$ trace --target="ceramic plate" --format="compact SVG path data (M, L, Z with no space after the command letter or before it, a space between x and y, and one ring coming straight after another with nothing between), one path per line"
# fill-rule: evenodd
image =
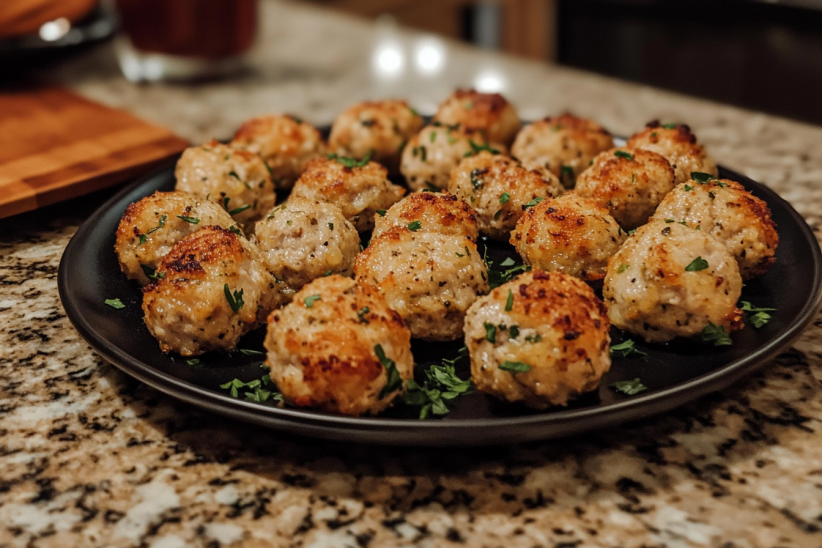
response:
M661 345L636 344L647 355L633 358L616 358L597 391L588 394L566 407L537 412L518 405L505 404L479 392L458 399L454 410L442 419L418 420L418 410L398 405L379 417L351 418L286 407L282 408L234 398L219 386L236 378L246 381L260 378L263 355L212 354L201 357L201 363L192 367L180 356L163 354L142 321L141 290L121 273L113 250L117 224L128 205L156 191L174 189L173 163L165 168L128 186L107 202L82 225L64 252L58 275L59 293L69 318L88 343L105 358L130 375L163 392L190 403L233 418L300 435L343 441L398 445L449 446L499 444L565 436L665 412L693 399L723 388L765 364L809 323L820 299L822 256L811 229L790 205L765 186L721 167L720 176L738 181L769 205L781 236L775 264L765 276L746 283L742 298L757 306L776 308L769 323L758 330L750 326L732 334L733 346L715 347L685 340ZM437 343L414 341L412 345L418 382L427 366L455 356L463 342ZM497 265L508 255L520 262L511 245L482 240L480 244ZM609 388L613 383L638 377L649 389L631 397ZM240 348L262 351L264 328L248 334L241 342ZM105 299L119 298L126 306L119 311L104 304ZM467 359L456 366L462 379L470 376ZM625 340L625 334L612 328L613 345Z

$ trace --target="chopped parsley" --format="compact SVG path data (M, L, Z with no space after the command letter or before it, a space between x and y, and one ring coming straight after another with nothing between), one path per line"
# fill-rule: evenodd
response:
M260 351L248 349L239 349L239 351L242 355L249 356L264 356L265 354L266 353Z
M420 158L422 162L426 162L427 160L427 148L423 145L422 144L419 148Z
M240 398L240 389L250 389L242 393L245 400L260 403L271 403L275 404L280 402L284 399L281 394L273 390L268 390L264 388L273 383L272 382L269 375L263 375L262 379L256 379L248 382L244 382L236 378L224 384L220 384L220 388L229 390L229 394L235 398Z
M689 264L685 267L685 271L690 272L695 272L707 269L709 265L707 261L698 256Z
M308 308L312 308L315 302L319 300L321 300L321 295L317 294L318 295L313 295L305 297L304 302L305 307Z
M506 360L499 365L499 369L512 373L527 372L531 370L531 366L523 362L519 361L510 361Z
M370 308L368 306L361 308L357 313L360 323L368 323L368 320L364 318L369 312L370 314Z
M201 363L200 359L194 358L186 360L187 365L192 366L192 367L195 366L199 365Z
M572 166L565 165L561 165L560 172L562 176L573 176L574 174L574 170Z
M633 155L626 151L618 150L614 152L614 156L630 160L633 160Z
M370 161L374 153L373 149L363 158L359 160L355 158L351 157L347 157L341 156L335 153L329 153L326 158L335 160L342 165L347 168L362 167L366 166Z
M415 221L414 221L407 225L407 228L412 231L416 231L420 229L422 225L420 221L419 220Z
M454 401L457 397L469 394L474 391L470 379L464 380L458 377L455 370L455 365L458 361L467 357L467 347L462 347L454 359L444 359L442 365L433 365L425 371L426 380L420 385L413 380L407 381L407 391L403 397L403 402L408 405L420 407L419 419L426 419L433 415L438 417L450 413L449 403Z
M441 190L441 189L429 181L425 181L426 188L425 191L434 192L434 193L442 191Z
M437 135L435 131L431 131L429 137L429 141L432 143L434 143Z
M610 388L616 391L621 392L627 395L635 395L648 389L641 381L638 377L631 380L618 381L610 385Z
M484 171L481 169L473 169L470 174L470 178L473 188L476 190L483 186L484 183L480 177L483 175Z
M164 213L160 218L159 222L157 226L151 229L144 234L140 235L140 239L139 241L140 245L146 243L146 236L151 234L156 231L164 227L167 217Z
M698 172L691 172L690 176L692 180L701 184L705 184L712 180L716 178L708 173Z
M767 312L773 312L777 310L774 308L767 308L757 307L746 301L741 301L741 308L746 314L747 320L757 329L761 328L769 322L772 316Z
M629 237L636 233L636 230L638 229L633 229L626 232Z
M191 224L195 224L196 225L200 223L200 219L199 218L181 215L178 215L177 218L179 218L184 221Z
M693 187L687 184L685 184L684 187L685 191L692 191Z
M647 355L647 354L637 349L633 340L629 339L621 343L610 347L610 355L613 357L617 357L626 358L635 355L640 356Z
M238 225L233 225L229 227L229 231L239 236L244 237L244 236L242 232L237 226Z
M728 346L732 345L732 340L725 330L723 326L709 322L701 332L701 337L704 342L712 342L716 346Z
M544 197L536 197L526 204L522 206L523 211L538 204L543 201L544 201Z
M486 340L492 343L496 342L495 341L496 337L497 326L485 321L484 326L486 333Z
M667 223L673 223L676 221L673 219L665 219L664 222Z
M147 278L152 281L156 281L164 278L166 273L162 272L158 272L153 268L147 265L140 264L140 266Z
M231 308L234 313L238 313L242 308L245 304L243 300L243 290L241 289L238 291L231 292L228 284L226 283L224 286L224 293L227 300Z
M510 201L510 195L508 192L504 192L499 198L499 203L502 204L506 203Z
M508 294L508 295L505 307L505 311L511 311L513 307L514 298L513 293L511 289L509 289Z
M519 335L520 331L518 326L517 325L513 325L508 329L509 337L512 339L517 339ZM504 325L499 327L504 328Z
M626 263L622 263L617 269L617 273L620 274L622 273L629 268L629 265Z
M384 217L387 211L385 210L376 210L376 213L382 217Z
M377 344L374 348L375 353L386 371L387 377L387 382L379 394L379 398L382 399L390 393L402 388L403 381L396 367L395 362L387 357L381 345Z
M331 275L332 275L333 271L332 269L328 269L323 275L323 277L327 277Z
M529 343L537 343L542 341L542 336L539 334L532 334L534 335L529 335L525 337L525 341Z
M248 204L228 211L229 215L233 216L246 210L250 208L252 206Z
M327 225L330 230L334 230L334 224L332 223L328 223Z
M238 180L240 180L240 178L238 174L234 171L233 170L229 172L229 176L231 176Z
M117 310L125 308L125 306L119 298L114 298L116 299L107 299L103 302L107 305Z
M663 124L661 127L665 129L675 129L679 126L678 125L677 123L666 123L668 124Z
M493 269L494 262L487 258L487 248L486 250L486 256L483 258L488 272L489 284L491 290L509 281L518 273L531 270L530 266L524 264L515 266L514 260L509 257L502 261L499 266L506 268L501 271Z
M490 153L495 155L500 154L500 150L493 148L487 143L479 144L475 143L471 138L468 141L471 147L472 151L467 152L463 155L466 157L478 154L483 151L487 151Z

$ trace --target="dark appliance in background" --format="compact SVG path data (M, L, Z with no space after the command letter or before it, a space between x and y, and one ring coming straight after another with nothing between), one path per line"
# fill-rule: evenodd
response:
M804 121L822 125L822 0L770 2L750 0L558 0L558 63Z

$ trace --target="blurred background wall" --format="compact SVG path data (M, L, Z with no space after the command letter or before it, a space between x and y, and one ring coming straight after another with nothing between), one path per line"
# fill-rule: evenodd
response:
M369 17L393 16L399 23L514 54L584 69L822 125L822 0L482 0L308 0L321 5Z

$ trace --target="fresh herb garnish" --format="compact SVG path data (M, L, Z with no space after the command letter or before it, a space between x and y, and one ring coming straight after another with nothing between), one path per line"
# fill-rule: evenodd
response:
M500 263L499 267L506 267L505 270L499 271L493 269L494 262L487 258L487 247L486 254L483 258L488 272L488 278L490 289L493 289L511 280L518 273L531 270L530 265L516 265L513 259L508 257Z
M419 406L420 410L419 419L425 419L431 416L441 416L450 413L448 403L454 401L457 397L474 392L470 380L463 380L458 377L455 370L455 364L460 360L467 357L467 347L462 347L456 357L450 360L444 359L442 365L433 365L425 371L426 381L421 385L412 380L407 381L407 391L403 397L403 402L408 405Z
M617 268L617 272L618 274L622 273L629 268L629 265L627 263L623 263Z
M545 200L544 199L543 197L536 197L526 204L522 206L523 211L527 210L527 209L536 205Z
M318 295L313 295L305 297L304 302L305 307L308 308L312 308L314 304L317 300L321 300L321 295L317 294Z
M324 273L322 277L327 277L331 275L332 275L333 271L331 268Z
M473 169L470 174L470 178L473 188L476 190L483 186L484 182L480 177L484 174L484 170L480 169Z
M661 127L665 129L675 129L679 126L678 125L677 123L666 123L668 124L663 124Z
M629 237L636 233L636 230L638 229L634 229L627 231L627 233L626 233Z
M510 201L510 195L508 192L504 192L499 198L499 203L502 204L506 203Z
M479 144L475 143L471 138L468 141L471 147L472 151L464 154L465 157L478 154L483 151L487 151L495 155L500 154L499 150L492 147L487 143Z
M196 366L200 364L200 359L194 358L186 360L187 365L192 366Z
M243 296L243 290L241 289L238 291L233 291L233 296L227 283L224 286L224 293L227 300L231 308L234 313L238 313L239 311L245 304L242 298Z
M647 355L647 354L637 349L633 340L629 339L621 343L610 347L610 355L613 357L618 357L625 358L634 355Z
M329 222L327 225L330 230L334 230L334 224Z
M357 313L360 323L368 323L368 320L364 318L369 312L370 314L370 308L368 306L361 308Z
M147 278L151 281L156 281L164 278L166 273L162 272L158 272L153 268L147 265L140 264L140 266Z
M670 223L674 223L676 221L673 219L665 219L664 222L670 224Z
M200 223L200 219L199 218L181 215L178 215L177 218L179 218L184 221L191 224L195 224L196 225Z
M572 166L565 165L561 165L560 172L562 176L573 176L574 174L574 170Z
M638 377L631 380L618 381L610 385L611 388L616 391L621 392L627 395L635 395L648 389L641 381Z
M509 361L505 360L499 365L499 369L509 372L513 373L526 372L531 370L531 366L523 362L517 361Z
M264 388L272 383L269 375L265 375L260 379L256 379L246 383L236 378L224 384L220 384L220 388L229 390L229 394L235 398L239 398L240 394L239 390L245 388L252 389L243 393L244 400L260 403L271 403L276 404L283 400L282 394L273 390L267 390Z
M416 220L418 221L414 221L407 225L407 228L411 231L416 231L420 229L422 225L420 220Z
M486 333L486 340L492 343L496 342L495 341L497 328L498 327L490 323L486 322L485 321L484 326Z
M419 146L420 158L422 162L426 162L427 160L427 148L423 145Z
M436 193L441 191L441 189L432 183L428 181L425 181L426 188L425 191L433 192Z
M157 226L151 229L144 234L140 236L140 245L146 243L146 236L151 234L156 231L164 227L168 215L163 214L160 218L159 222Z
M242 355L249 356L262 356L266 354L264 352L248 349L239 349L239 351Z
M728 346L732 345L732 340L725 330L723 326L709 322L701 332L701 337L704 342L712 342L716 346Z
M516 325L512 325L512 326L508 328L509 337L512 339L517 339L519 335L520 331L518 326ZM502 327L504 326L499 326Z
M385 210L376 210L376 213L382 217L384 217L387 211Z
M117 310L125 308L125 306L119 298L114 298L116 299L107 299L103 302L107 305Z
M229 172L229 176L231 176L238 180L240 180L240 178L238 174L234 171L233 170Z
M362 167L366 166L370 161L373 155L374 151L372 149L365 157L360 160L352 157L348 157L340 156L335 153L331 153L327 155L327 159L334 159L345 167L347 168Z
M229 215L233 216L246 210L250 208L252 206L248 204L228 211Z
M708 173L698 172L691 172L690 176L692 180L697 182L700 184L704 184L716 178Z
M534 343L541 342L542 338L540 334L532 334L534 335L530 335L526 336L524 340L529 343Z
M692 191L693 189L693 187L687 184L685 184L684 187L685 191Z
M244 235L241 230L236 226L238 225L233 225L229 227L229 231L239 236L244 237Z
M709 265L707 261L698 256L689 264L685 267L685 271L690 272L695 272L707 269Z
M513 304L514 298L512 290L509 289L508 294L508 295L505 307L505 311L511 311L513 307Z
M436 131L431 131L429 137L429 141L432 143L434 143L436 139L437 134Z
M374 348L375 353L379 359L386 371L387 376L387 380L386 384L381 391L379 395L379 399L382 399L390 393L402 388L403 381L396 367L395 362L387 357L381 345L377 344Z
M746 314L747 320L757 329L758 329L770 322L771 316L768 312L773 312L777 310L774 308L767 308L757 307L746 301L741 301L741 308Z
M629 160L633 160L633 156L630 152L620 150L616 150L614 153L615 156L621 158L627 159Z

